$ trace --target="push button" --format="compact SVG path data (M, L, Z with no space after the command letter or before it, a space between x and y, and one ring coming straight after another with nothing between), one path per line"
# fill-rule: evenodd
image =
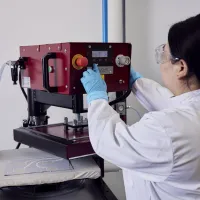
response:
M86 67L88 64L88 59L85 57L80 57L82 58L78 58L76 61L76 65L81 68Z
M76 54L72 59L72 64L75 69L80 70L83 68L88 66L88 59L80 54Z

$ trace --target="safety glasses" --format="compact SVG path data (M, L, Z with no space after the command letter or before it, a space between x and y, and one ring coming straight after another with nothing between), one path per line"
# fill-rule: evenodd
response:
M157 64L163 64L167 62L171 61L172 63L173 64L179 60L181 59L177 58L176 58L172 56L172 55L168 53L164 50L165 44L163 44L159 46L155 49L155 56Z

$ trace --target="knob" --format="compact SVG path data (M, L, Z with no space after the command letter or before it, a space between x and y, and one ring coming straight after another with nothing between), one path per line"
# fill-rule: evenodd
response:
M130 63L130 58L127 56L121 56L119 59L119 63L122 65L129 65Z
M81 58L77 58L76 63L77 66L81 68L86 67L88 64L88 59L85 57L79 57Z
M121 113L124 109L124 106L122 105L121 104L118 108L118 109Z
M119 55L117 56L115 62L116 60L116 64L118 67L122 67L125 66L130 65L131 61L130 57L129 56Z

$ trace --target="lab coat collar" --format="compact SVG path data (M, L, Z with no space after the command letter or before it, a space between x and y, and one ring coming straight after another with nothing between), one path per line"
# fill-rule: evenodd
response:
M188 105L195 102L199 102L200 104L200 89L198 90L197 90L185 93L181 95L170 98L169 103L169 107L179 107L183 105Z

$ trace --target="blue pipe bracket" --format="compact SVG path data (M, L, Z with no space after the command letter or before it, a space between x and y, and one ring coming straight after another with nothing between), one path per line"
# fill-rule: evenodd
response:
M102 38L104 43L107 43L108 41L108 0L102 0L102 36L103 36Z

